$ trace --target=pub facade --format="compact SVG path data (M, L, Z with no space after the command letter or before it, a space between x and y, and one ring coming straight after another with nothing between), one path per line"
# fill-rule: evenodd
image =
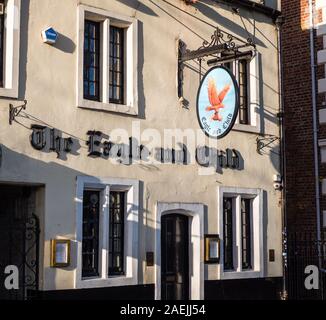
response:
M0 145L0 229L0 297L23 299L91 298L110 299L277 299L282 289L283 262L282 255L282 183L280 109L278 5L272 1L263 4L252 1L185 1L181 0L137 1L102 0L66 1L0 0L0 84ZM4 286L7 266L19 274L18 288L9 290ZM224 87L219 85L225 77Z

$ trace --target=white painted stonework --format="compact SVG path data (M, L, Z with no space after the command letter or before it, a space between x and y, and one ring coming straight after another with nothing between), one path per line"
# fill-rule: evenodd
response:
M326 179L323 179L322 182L322 194L325 195L326 195Z
M203 247L204 229L204 205L199 203L176 203L158 202L156 210L155 246L155 299L158 300L161 298L161 225L161 216L168 214L182 214L188 216L190 225L189 226L189 270L190 300L200 300L204 298L204 264L203 259L204 251Z
M320 140L319 140L318 144L320 149L321 161L322 163L326 163L326 140L324 139Z
M273 188L273 176L280 173L279 139L262 154L257 153L257 132L279 138L279 76L277 43L278 35L273 19L262 14L256 19L252 12L244 9L240 15L234 14L229 5L205 0L205 11L199 10L181 0L155 1L86 0L74 1L32 0L28 1L8 0L8 26L14 26L8 33L8 69L6 59L6 87L0 90L0 106L2 113L0 120L2 159L0 171L0 183L38 186L38 210L41 226L39 288L43 291L134 285L155 286L156 298L160 299L160 224L162 215L175 212L187 215L191 223L191 240L194 250L190 263L191 277L191 299L204 298L204 281L218 281L224 277L218 264L204 264L203 239L205 234L219 235L222 212L217 187L236 187L235 193L252 188L256 201L257 227L264 216L264 242L256 256L255 273L234 272L234 278L250 276L274 278L282 276L282 232L281 193ZM227 168L217 171L214 167L206 168L195 162L187 165L135 163L128 165L102 158L89 156L87 131L91 130L102 131L113 142L119 141L113 137L113 131L125 130L128 137L138 138L132 127L139 126L142 143L149 145L152 139L151 131L164 140L165 129L191 130L202 133L196 114L196 104L199 75L198 61L189 61L184 69L184 98L189 102L189 108L180 108L177 83L178 59L178 39L184 40L189 50L195 50L202 46L204 39L209 42L216 26L245 41L248 35L243 29L243 22L260 30L255 35L257 54L250 65L251 124L247 126L238 124L224 138L217 141L208 137L196 140L196 146L206 145L219 150L234 149L240 153L242 167L238 169ZM102 88L101 102L83 100L83 19L90 16L101 20L104 44L109 41L107 30L109 21L126 27L128 52L126 57L127 95L126 105L119 106L107 103L107 85ZM99 277L95 279L81 279L81 246L82 236L81 221L84 186L99 189L103 200L100 213L101 225L100 237L101 249ZM111 188L122 188L128 193L128 211L126 223L126 276L109 277L107 273L108 259L107 223L109 216L108 193ZM31 146L31 125L39 124L35 117L62 132L62 138L77 137L76 148L61 159L53 152L40 151ZM71 239L71 266L59 268L51 267L51 239ZM17 92L28 101L26 112L35 118L21 116L17 119L21 124L8 122L9 103L20 104L15 100L8 101L7 97L17 96ZM57 43L52 46L44 44L40 32L50 25L59 33ZM155 252L155 266L147 266L146 252ZM108 80L107 64L102 68L103 84ZM268 252L275 249L275 262L268 261ZM264 210L258 209L261 205L260 190L264 190ZM261 229L257 229L256 239L260 243ZM203 72L208 69L207 62L203 61ZM20 15L22 24L19 31ZM21 82L18 91L18 78ZM213 169L207 175L206 170Z
M326 108L322 108L324 109L320 109L319 112L319 123L321 124L325 124L326 122Z

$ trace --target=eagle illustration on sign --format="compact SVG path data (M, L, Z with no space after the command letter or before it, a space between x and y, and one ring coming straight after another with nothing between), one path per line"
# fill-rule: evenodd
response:
M209 78L208 83L208 92L209 100L211 105L206 108L206 111L214 111L214 114L211 119L215 121L221 121L223 117L219 114L219 110L220 108L224 108L223 101L225 97L230 89L231 85L229 84L224 87L222 91L218 94L215 82L213 78Z
M232 73L224 67L219 66L209 70L204 77L199 88L197 98L197 115L201 127L207 135L218 139L223 137L232 129L238 113L239 103L239 92L238 85Z

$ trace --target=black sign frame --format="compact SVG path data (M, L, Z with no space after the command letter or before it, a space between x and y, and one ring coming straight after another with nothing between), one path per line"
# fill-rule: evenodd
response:
M196 107L197 119L202 130L205 134L207 136L211 138L217 139L221 139L227 135L233 128L236 120L238 116L240 105L239 107L240 101L240 92L238 83L233 73L227 68L223 66L216 66L211 68L210 68L203 77L201 81L197 92ZM215 136L210 135L204 128L201 121L199 113L199 96L203 85L208 75L215 69L224 69L230 76L232 80L234 86L236 99L235 104L235 111L232 118L231 122L228 128L224 133L217 137Z

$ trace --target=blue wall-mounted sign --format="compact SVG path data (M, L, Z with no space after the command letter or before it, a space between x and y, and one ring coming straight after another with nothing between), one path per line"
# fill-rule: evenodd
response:
M42 31L42 36L43 42L50 44L55 44L57 40L58 36L58 33L51 27Z
M199 88L197 98L197 114L200 125L204 132L209 136L218 139L227 135L232 128L237 117L239 106L239 90L237 82L233 74L228 69L218 66L220 67L215 67L209 70L204 77Z

